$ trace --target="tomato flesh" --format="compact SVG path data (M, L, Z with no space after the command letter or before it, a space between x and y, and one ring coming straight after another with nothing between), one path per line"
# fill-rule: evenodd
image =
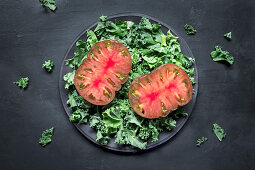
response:
M115 91L117 91L121 88L121 84L125 83L127 81L129 72L130 72L132 64L131 56L127 48L121 43L115 40L103 40L94 44L88 52L87 57L76 71L74 81L75 86L79 94L85 99L91 103L97 105L105 105L109 103L113 100L115 95Z
M149 74L145 74L135 79L131 84L129 90L129 101L131 106L136 113L143 117L154 119L152 118L164 117L168 115L171 111L177 109L178 106L182 106L188 103L192 98L192 94L193 90L191 81L185 71L176 65L168 63L161 66Z

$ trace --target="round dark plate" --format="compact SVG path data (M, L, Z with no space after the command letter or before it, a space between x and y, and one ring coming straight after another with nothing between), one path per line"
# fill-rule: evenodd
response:
M196 63L194 63L195 74L194 76L196 84L193 87L195 90L192 100L184 108L188 115L189 116L177 119L177 124L175 128L171 131L164 131L159 134L159 140L155 142L148 142L147 146L145 150L148 150L156 147L166 142L170 139L183 127L191 113L193 108L195 104L198 88L198 77ZM60 72L59 85L59 90L62 103L65 110L69 118L71 116L72 112L67 105L66 102L68 98L68 91L64 87L65 83L62 77L67 73L73 70L65 65L65 60L73 57L76 50L76 46L75 45L76 41L81 40L86 41L86 30L90 29L94 30L97 24L97 22L90 26L81 33L78 36L71 45L66 54L63 61ZM124 21L132 21L139 24L141 18L144 17L148 18L152 23L158 23L162 25L162 30L165 34L169 29L174 35L179 37L178 40L181 46L182 53L187 56L194 58L194 57L190 49L184 39L179 36L170 26L152 17L143 14L133 13L122 13L124 14L119 14L108 17L108 20L114 21L116 19ZM133 147L128 145L121 145L114 143L114 139L111 139L108 145L102 145L96 141L96 131L88 126L90 124L83 124L79 125L74 122L74 126L88 139L94 143L110 150L122 152L128 152L132 153L136 152L145 151Z

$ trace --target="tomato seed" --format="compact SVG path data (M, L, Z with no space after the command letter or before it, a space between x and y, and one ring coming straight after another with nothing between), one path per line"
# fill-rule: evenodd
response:
M116 87L116 84L111 80L113 79L108 78L107 81L109 83L114 87Z
M162 101L161 104L161 108L163 115L165 114L167 110L164 103Z
M125 57L127 57L128 56L125 50L123 49L119 51L121 52L121 54Z
M89 96L88 96L91 100L95 100L95 98L93 94L91 92Z
M77 75L78 79L83 80L84 80L84 78L85 76L81 74L79 74Z
M179 70L175 68L174 67L174 71L173 71L175 74L174 78L176 78L178 76L179 72Z
M78 85L81 90L87 87L89 85L84 85L83 83L79 83Z
M112 48L112 43L109 41L105 43L105 47L108 48L108 47Z
M92 69L88 68L84 68L83 70L89 73L92 73Z

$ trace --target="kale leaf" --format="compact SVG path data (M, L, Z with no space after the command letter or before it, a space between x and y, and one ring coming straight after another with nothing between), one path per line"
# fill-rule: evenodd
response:
M232 55L231 57L228 51L223 51L221 46L215 46L215 51L212 51L210 54L214 62L215 61L223 61L223 60L228 62L229 64L233 64L234 62L234 58Z
M83 123L87 123L88 121L89 113L88 115L88 110L86 110L78 108L78 109L73 112L70 118L69 118L71 122L75 123L79 123L79 124Z
M87 33L87 42L90 46L91 48L98 40L95 34L92 30L88 30ZM81 41L80 43L82 43Z
M231 40L232 38L232 34L233 33L229 32L225 34L224 33L224 37L228 40Z
M197 139L196 146L198 147L202 146L200 145L202 144L206 141L209 140L205 137L200 137L202 138Z
M145 149L146 147L147 142L144 142L139 139L134 132L135 131L133 131L126 129L121 128L118 132L117 131L115 138L116 136L115 142L121 144L129 144L133 146L141 149Z
M44 147L45 146L52 141L51 139L53 135L54 127L51 128L44 131L43 132L40 139L39 140L39 144Z
M186 24L185 23L184 29L186 30L188 35L192 35L196 34L197 30L194 29L193 26Z
M85 109L89 109L91 106L91 104L85 100L82 96L80 96L76 90L74 90L68 94L68 98L67 103L69 105L70 109L74 110L78 108Z
M75 51L74 56L73 58L69 59L66 60L66 65L71 68L75 70L79 67L84 59L85 57L86 59L86 55L90 48L91 43L92 45L92 39L89 46L89 43L85 42L81 41L83 40L78 40L76 43L77 50ZM87 35L90 36L92 35Z
M48 7L50 10L55 11L57 7L56 4L55 0L40 0L42 6L44 7Z
M223 141L221 140L223 139L226 137L226 133L224 131L219 125L215 123L214 125L213 123L213 131L217 137L219 141Z
M27 77L23 78L22 77L19 81L15 82L12 83L15 84L21 88L25 89L25 87L26 89L29 83L29 78Z
M68 89L73 85L74 85L74 81L75 71L71 72L70 72L66 74L65 74L63 78L65 82L65 89L69 90Z
M54 62L50 60L46 61L45 61L42 66L42 68L45 68L47 72L51 72L54 66Z

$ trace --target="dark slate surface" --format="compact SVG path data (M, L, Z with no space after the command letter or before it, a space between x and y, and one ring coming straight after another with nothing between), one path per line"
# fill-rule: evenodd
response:
M13 169L36 169L40 170L51 169L168 169L255 169L255 128L254 124L255 118L254 108L255 104L255 83L254 79L255 69L255 2L251 0L244 1L238 0L227 1L223 0L206 1L202 0L180 0L173 2L166 0L151 1L139 0L95 0L91 1L79 0L56 0L59 9L54 13L42 8L37 0L18 0L12 1L0 0L0 79L1 83L0 94L0 169L6 170ZM134 12L143 13L155 17L172 26L188 43L196 59L199 75L199 92L195 108L190 118L182 130L170 141L165 145L147 153L135 155L116 154L98 147L84 138L68 120L61 103L58 90L58 80L61 63L64 55L74 39L82 30L98 19L102 14L109 15L123 12ZM209 55L214 46L220 44L235 57L235 62L231 67L221 63L213 62ZM42 131L52 126L56 128L52 143L44 148L37 143ZM221 144L212 132L212 126L215 122L221 125L227 133L227 137ZM11 83L27 75L30 79L29 88L22 90ZM42 62L51 58L55 63L55 67L52 73L48 73L41 68ZM187 23L193 25L198 31L195 36L187 36L182 26ZM195 147L196 138L206 136L209 140L199 148ZM231 30L233 34L233 40L229 42L223 38L223 34Z

